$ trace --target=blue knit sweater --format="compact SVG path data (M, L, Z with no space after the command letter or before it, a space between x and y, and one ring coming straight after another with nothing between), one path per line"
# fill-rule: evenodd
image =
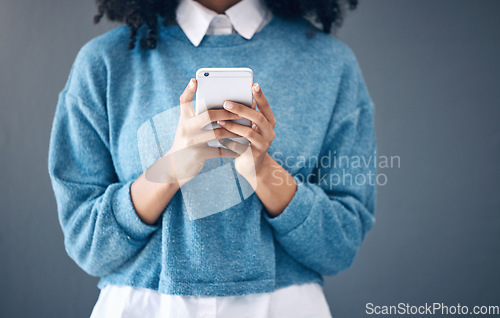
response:
M52 129L49 153L49 168L67 253L88 274L100 277L99 289L110 283L148 288L167 294L221 296L266 292L293 284L316 282L323 284L323 275L333 275L350 267L367 232L373 225L376 187L373 181L376 170L375 158L374 107L352 50L338 40L317 30L312 38L308 36L313 28L306 20L285 20L275 16L270 23L249 41L237 34L205 36L199 47L194 47L178 26L161 27L157 49L147 50L138 47L128 51L128 27L119 27L93 39L83 46L76 57L64 89L60 92ZM138 218L130 198L130 184L167 150L177 127L177 116L161 115L178 106L180 96L189 80L200 67L250 67L268 100L277 120L276 136L268 152L297 180L297 191L286 209L278 217L270 218L256 193L249 193L218 213L195 219L189 217L196 205L179 190L155 225L145 224ZM152 135L156 140L148 141L143 129L158 129ZM202 192L203 201L209 203L213 197ZM239 178L239 196L243 181ZM161 133L154 123L161 123Z

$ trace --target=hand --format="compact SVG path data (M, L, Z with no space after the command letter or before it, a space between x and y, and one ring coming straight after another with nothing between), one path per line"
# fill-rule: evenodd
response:
M276 124L276 120L267 100L262 91L256 82L251 89L254 97L252 108L246 106L235 102L226 101L223 106L226 110L240 117L249 119L252 123L251 127L244 126L234 122L227 121L223 119L218 120L218 124L227 131L248 139L250 143L246 145L230 140L220 140L221 143L228 149L239 154L235 161L235 167L238 172L247 179L252 186L256 189L256 177L272 160L267 151L275 137L274 128Z
M211 130L204 130L203 127L214 121L223 120L239 119L241 117L236 114L223 109L211 110L195 115L192 105L192 101L197 85L196 79L192 79L180 97L180 116L173 144L169 151L146 171L146 178L150 181L168 183L177 183L181 186L196 176L201 170L204 164L207 159L224 157L229 158L235 158L238 154L230 150L208 146L207 142L218 139L232 137L239 137L238 135L225 129L219 128Z

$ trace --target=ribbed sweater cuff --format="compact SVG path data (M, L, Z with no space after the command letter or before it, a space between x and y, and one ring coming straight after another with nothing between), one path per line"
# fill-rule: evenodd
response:
M266 219L278 234L282 235L288 233L302 224L307 218L311 210L312 202L314 202L314 193L309 189L306 186L302 181L294 177L297 184L296 192L287 206L282 213L275 217L270 217L266 211L264 214Z
M113 212L118 223L130 237L136 240L141 240L145 239L157 229L161 226L159 221L152 225L147 224L142 221L137 214L132 202L130 192L130 187L133 181L129 181L117 189L114 196L113 203Z

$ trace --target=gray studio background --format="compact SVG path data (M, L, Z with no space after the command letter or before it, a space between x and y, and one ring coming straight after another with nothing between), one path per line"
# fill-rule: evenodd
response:
M403 301L417 306L427 302L443 302L447 304L500 305L500 197L499 192L500 120L500 1L416 0L362 1L358 11L350 15L338 36L352 47L359 60L376 107L376 124L380 155L396 155L401 157L401 168L381 169L388 177L388 184L379 189L376 225L369 234L352 268L335 277L326 278L325 292L335 317L363 317L366 302L391 306ZM93 1L46 0L42 1L0 0L0 317L88 317L98 296L97 279L88 276L73 263L65 252L54 199L47 171L47 155L50 130L58 93L63 88L76 53L86 41L118 25L107 23L94 26L91 19L96 11Z

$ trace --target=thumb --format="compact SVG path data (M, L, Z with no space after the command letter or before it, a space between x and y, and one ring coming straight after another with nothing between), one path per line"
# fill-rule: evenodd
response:
M197 88L197 83L196 79L192 78L189 82L183 93L181 94L180 99L180 106L181 116L187 117L191 117L195 116L192 104L192 100Z

